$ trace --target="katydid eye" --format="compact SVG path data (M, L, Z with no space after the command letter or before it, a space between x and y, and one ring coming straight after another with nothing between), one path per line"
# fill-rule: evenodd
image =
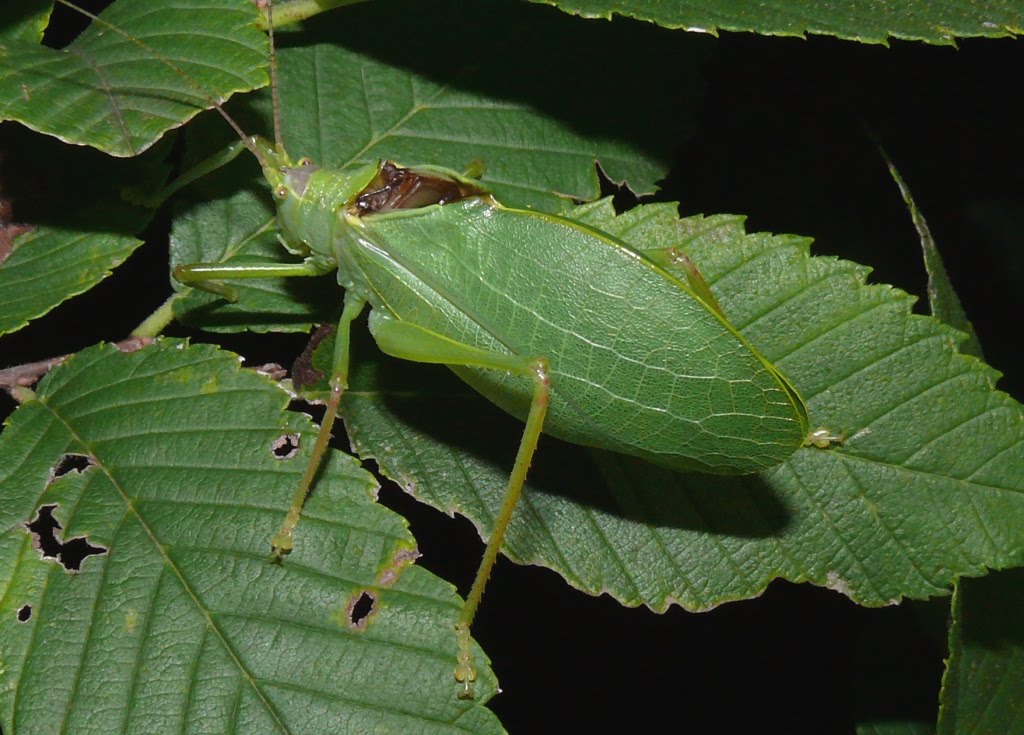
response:
M276 198L284 200L288 195L288 191L287 187L283 186L279 186L275 191Z
M298 161L298 165L302 167L308 167L314 165L314 163L312 159L308 157L303 157Z

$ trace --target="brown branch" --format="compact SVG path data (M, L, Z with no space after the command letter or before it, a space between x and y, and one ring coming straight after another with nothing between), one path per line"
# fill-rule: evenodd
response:
M45 375L52 369L66 360L71 355L69 354L11 367L0 370L0 389L5 390L14 397L15 388L29 388ZM114 344L121 352L134 352L154 342L154 338L146 337L130 337Z

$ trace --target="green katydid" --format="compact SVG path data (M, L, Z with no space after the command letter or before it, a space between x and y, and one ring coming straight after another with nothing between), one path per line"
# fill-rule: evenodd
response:
M319 169L311 160L290 158L281 142L275 101L275 143L244 134L216 102L210 100L242 138L195 172L200 174L224 163L246 147L259 161L276 200L279 240L300 262L264 266L179 265L173 274L179 281L233 300L237 293L223 279L316 276L335 270L345 298L337 330L326 411L309 463L282 526L270 544L277 560L292 549L304 500L312 489L348 379L350 325L368 306L370 331L382 352L407 360L448 365L460 378L525 425L506 491L474 583L458 618L456 679L462 684L461 696L470 697L476 673L471 659L469 631L542 432L575 443L632 455L676 470L728 474L754 473L782 462L807 439L809 427L804 403L787 379L731 326L695 267L683 281L620 240L569 218L503 206L473 179L447 169L382 162L348 170Z

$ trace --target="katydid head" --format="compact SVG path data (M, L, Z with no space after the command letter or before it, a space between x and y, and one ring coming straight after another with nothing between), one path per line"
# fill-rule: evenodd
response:
M455 172L437 167L405 168L387 160L346 170L321 169L308 159L292 162L285 153L261 138L253 138L264 162L264 174L272 189L277 206L277 219L283 244L292 254L316 256L328 263L336 262L338 229L357 227L363 218L447 204L471 197L490 196L478 183Z
M378 174L379 164L368 164L346 171L320 168L307 158L292 162L283 153L269 158L264 173L275 199L277 211L277 222L282 242L291 253L301 255L312 255L329 262L335 261L335 237L338 227L346 226L349 205L367 188ZM262 146L271 146L270 142L259 139Z
M283 147L276 144L258 135L248 136L249 146L259 161L268 184L276 193L281 186L296 189L300 198L305 191L305 181L300 179L308 179L309 174L316 169L311 159L301 159L294 163ZM276 198L281 199L283 195L274 194ZM295 173L302 174L297 179Z

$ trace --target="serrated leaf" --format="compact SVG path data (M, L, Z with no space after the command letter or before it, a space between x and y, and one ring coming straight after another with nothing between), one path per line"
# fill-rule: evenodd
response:
M718 1L709 3L684 0L668 3L657 0L531 0L557 7L565 12L589 18L610 18L614 15L623 15L668 27L715 34L719 31L746 31L769 35L802 36L809 34L833 35L839 38L870 43L887 43L890 37L939 44L953 44L956 38L1013 36L1024 31L1024 5L1015 0L1006 0L979 5L968 0L954 0L938 3L915 0L871 0L855 3L832 0L824 2L812 0L777 0L747 4Z
M960 735L970 733L1004 733L1008 735L1024 732L1024 616L1024 570L1015 569L990 575L982 579L964 579L957 585L953 605L953 623L949 636L950 654L941 692L938 735Z
M42 228L28 233L17 239L9 256L0 263L0 334L16 331L71 297L87 291L106 277L143 242L130 236L48 228Z
M222 98L266 85L267 40L255 27L256 11L248 0L176 0L154 4L145 0L119 0L100 16L124 34L113 31L110 26L94 23L67 48L60 51L25 42L8 41L0 49L0 120L16 120L33 129L72 143L89 145L117 156L134 156L150 147L163 133L184 123L209 105L208 98ZM180 73L154 57L158 55L171 62ZM123 33L145 44L140 47Z
M910 315L911 297L887 286L865 286L866 268L830 258L809 258L806 238L744 234L741 217L676 218L673 206L651 204L614 219L609 202L578 211L580 218L669 258L686 252L703 272L733 324L793 381L808 403L813 425L846 436L841 446L799 449L788 462L758 476L728 478L675 474L619 455L585 451L544 439L504 548L513 560L551 567L584 592L607 592L623 603L662 610L675 602L693 611L760 594L773 578L826 585L867 606L945 594L955 577L1024 563L1024 447L1020 404L993 389L997 375L977 360L957 353L958 334L932 319ZM466 514L485 535L489 534L521 428L507 422L444 371L366 357L354 360L355 370L342 412L355 448L419 498L437 508ZM496 424L507 427L484 438L471 427ZM500 437L504 437L508 453L494 454Z
M306 511L295 552L279 565L268 562L268 539L280 523L306 463L313 427L305 416L284 411L289 397L268 379L239 367L237 356L209 347L166 342L130 355L102 345L79 353L44 379L35 398L17 409L0 439L0 719L4 732L73 732L77 734L121 732L315 733L387 729L398 732L501 732L491 713L479 705L495 692L493 677L484 669L477 704L456 700L454 623L460 600L449 585L413 565L415 547L402 519L374 502L375 482L350 458L334 452ZM58 560L42 557L25 525L47 507L52 505L62 543L81 538L103 552L85 558L78 573L69 573ZM298 455L275 457L276 439L300 435ZM354 623L352 607L365 592L374 605L361 624ZM83 470L59 474L68 454L87 459Z
M69 299L98 285L142 243L132 235L142 231L154 216L154 210L132 205L123 199L122 187L132 182L146 189L158 185L169 172L161 157L168 148L160 144L149 153L132 160L119 160L85 148L70 149L58 142L21 129L8 130L4 155L5 193L19 222L13 231L25 233L13 241L11 250L0 249L0 335L17 330Z
M506 203L552 210L567 198L594 199L600 192L595 162L617 181L625 180L637 192L652 192L666 171L677 142L694 125L691 111L703 88L696 71L709 47L702 43L681 44L674 34L630 23L590 24L547 10L511 2L467 3L450 0L428 4L404 0L387 4L365 3L317 17L301 34L280 32L280 84L285 145L294 157L309 156L322 166L343 167L389 158L409 165L436 164L460 169L477 160L484 163L483 181ZM658 80L633 72L637 68L656 68L673 78L673 94L667 99ZM634 134L637 110L655 108L640 139ZM619 65L607 64L610 48L631 63ZM536 79L565 79L563 83L537 84Z
M973 326L966 315L923 214L917 206L910 190L897 169L884 150L880 149L891 176L899 189L917 232L922 249L923 261L928 277L927 292L931 314L944 323L963 332L967 336L960 349L966 353L984 360L980 342Z

